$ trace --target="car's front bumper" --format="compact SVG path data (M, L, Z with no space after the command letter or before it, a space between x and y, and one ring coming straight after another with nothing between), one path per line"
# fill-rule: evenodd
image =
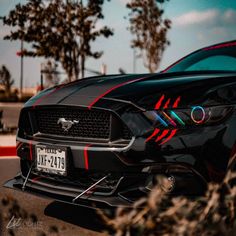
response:
M75 201L72 200L79 195L82 191L81 189L69 187L65 185L61 184L53 185L52 184L40 181L36 181L29 178L25 186L24 192L34 195L55 200L60 201L67 203L93 208L128 207L132 207L133 200L126 198L118 193L119 194L108 196L94 195L90 192L86 193ZM19 173L15 178L7 181L4 185L4 187L10 188L15 190L22 191L23 186L26 179ZM141 197L147 195L140 190L136 190L137 197Z
M112 180L114 181L112 188L108 189L107 185L111 185L111 180L107 178L108 183L100 184L84 194L80 197L77 196L84 192L93 185L90 182L86 187L69 181L65 178L66 181L61 180L48 176L38 175L34 172L30 173L28 180L25 174L20 173L15 178L10 180L5 183L5 187L48 198L55 200L77 205L93 208L128 207L132 207L134 202L142 197L146 197L156 182L157 175L149 173L123 173L117 178L114 177L115 173L104 173L103 176L110 175ZM171 195L187 194L185 195L195 196L203 193L206 187L200 177L196 177L196 174L192 173L185 168L186 172L183 174L184 167L181 167L181 173L170 176L172 177L173 191L172 190L168 193ZM159 187L163 189L164 186L159 183ZM168 176L163 174L162 176L168 178ZM77 197L77 201L72 201ZM93 184L97 181L95 180Z

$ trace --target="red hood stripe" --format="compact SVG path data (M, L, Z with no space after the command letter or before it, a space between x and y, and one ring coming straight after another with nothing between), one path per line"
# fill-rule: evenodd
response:
M102 98L113 91L123 86L139 81L147 78L148 77L143 77L141 78L140 78L124 82L120 84L116 85L113 87L109 89L102 94L100 95L92 101L88 107L88 109L90 109Z
M223 48L228 47L235 47L236 46L236 42L228 42L230 43L225 43L217 45L213 46L215 45L202 49L205 50L211 50Z
M55 89L41 97L37 100L36 100L32 106L32 108L34 108L41 103L42 99L43 100L54 93L66 85L64 84L63 84L59 86L55 88Z

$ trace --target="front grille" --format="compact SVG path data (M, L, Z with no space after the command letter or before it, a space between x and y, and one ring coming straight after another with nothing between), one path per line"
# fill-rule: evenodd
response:
M122 126L122 138L127 140L131 140L132 136L132 134L129 128L124 124L122 124L123 128Z
M33 109L26 109L22 110L19 123L19 130L18 135L22 138L29 138L34 135L39 138L46 137L55 137L59 139L68 140L72 141L73 140L95 142L106 143L115 141L119 140L121 142L125 141L126 142L131 140L133 136L130 130L120 118L111 112L104 110L94 110L82 109L78 107L68 106L46 106ZM57 122L61 117L68 121L79 121L78 123L74 123L71 128L66 131L62 128L62 124Z
M86 189L92 185L106 175L107 174L96 172L84 171L76 169L71 173L67 176L61 176L47 173L39 172L38 171L34 169L32 172L33 176L33 178L37 177L41 177L40 181L43 181L42 177L46 180L54 182L77 187L81 189ZM110 176L105 180L98 184L94 190L93 188L94 191L99 193L108 194L108 195L114 191L119 183L123 175L119 174L110 174Z
M95 111L83 110L75 108L69 107L59 108L41 109L36 111L36 116L38 132L45 134L57 135L71 137L82 138L105 139L109 139L110 133L111 116L109 112L103 111ZM72 126L68 131L64 131L58 121L60 118L64 118L67 120L75 121L73 120L79 121L79 123Z

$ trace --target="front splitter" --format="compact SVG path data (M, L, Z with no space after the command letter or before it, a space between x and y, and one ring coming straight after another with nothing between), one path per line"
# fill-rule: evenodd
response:
M24 180L21 175L17 175L15 178L11 179L4 183L4 187L16 190L25 193L48 199L81 206L95 209L97 208L104 209L108 208L127 207L132 207L132 202L127 201L118 196L102 196L88 195L84 195L76 200L74 203L73 200L80 192L70 191L63 189L61 189L59 185L55 187L55 186L50 187L41 185L39 182L28 182L25 187L24 192L22 189L24 182Z

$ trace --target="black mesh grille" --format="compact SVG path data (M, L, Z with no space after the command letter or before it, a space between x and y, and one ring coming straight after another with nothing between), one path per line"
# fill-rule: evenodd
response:
M123 123L122 134L122 138L128 140L130 140L132 138L132 134L129 128L124 124Z
M110 113L103 111L95 111L83 110L75 108L69 107L63 108L57 108L43 109L36 111L36 120L37 118L38 131L43 134L48 134L81 138L107 139L109 139L110 133ZM58 124L58 119L63 118L67 120L75 121L79 121L79 123L73 125L68 131L64 131L61 124Z

